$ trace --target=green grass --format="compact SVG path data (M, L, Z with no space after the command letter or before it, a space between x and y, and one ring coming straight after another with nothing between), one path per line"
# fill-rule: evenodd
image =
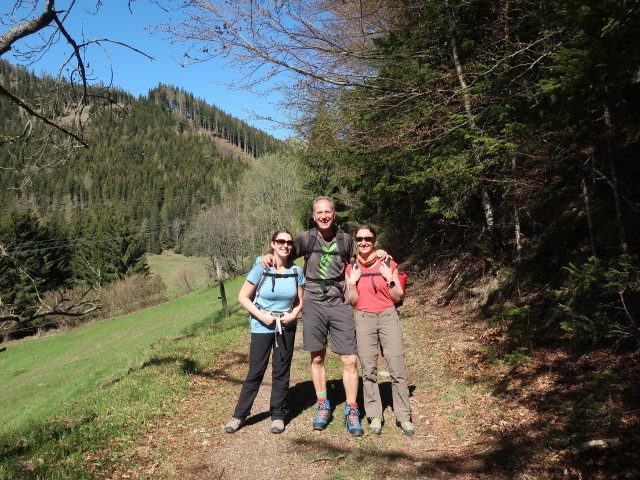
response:
M0 357L0 478L93 478L126 451L140 426L170 408L171 402L182 392L191 374L246 327L246 318L237 305L237 294L244 279L240 277L225 284L229 302L234 312L229 319L222 318L217 286L199 290L170 302L128 315L84 325L73 331L48 337L11 343ZM192 352L202 352L202 359Z
M192 289L198 289L209 285L211 281L206 268L206 260L199 257L192 257L174 253L170 251L166 251L159 255L147 255L147 260L151 270L154 274L159 276L167 287L167 294L171 297L188 293L186 281Z
M220 308L217 287L200 290L176 300L128 315L88 324L70 332L11 344L0 358L0 435L21 426L26 422L38 422L54 413L66 404L72 403L88 389L98 388L116 379L141 360L144 350L159 339L178 335ZM229 284L227 294L232 303L236 303L237 292L242 279Z

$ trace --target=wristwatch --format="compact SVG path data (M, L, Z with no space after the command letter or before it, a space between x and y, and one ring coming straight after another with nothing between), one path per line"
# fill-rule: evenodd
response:
M387 283L390 289L394 287L395 286L395 282L396 281L392 280L388 282Z

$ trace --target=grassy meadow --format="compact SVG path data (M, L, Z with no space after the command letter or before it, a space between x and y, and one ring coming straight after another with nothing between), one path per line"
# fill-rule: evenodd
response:
M137 427L165 410L188 382L189 374L198 371L200 360L190 353L213 354L240 331L246 329L246 316L237 306L237 294L244 279L240 277L225 284L228 299L233 313L229 318L223 318L217 286L201 288L188 295L163 304L120 317L86 324L72 331L46 337L27 339L10 343L0 357L0 478L92 478L101 468L100 462L87 463L87 458L105 458L105 449L113 455L119 455L127 449L127 438L133 438ZM166 273L170 271L169 260L162 263Z
M178 254L171 251L165 251L161 254L157 255L147 254L147 260L153 274L159 276L163 281L167 288L167 294L170 298L188 293L196 289L202 288L211 284L211 280L207 271L205 259L198 257L190 257Z

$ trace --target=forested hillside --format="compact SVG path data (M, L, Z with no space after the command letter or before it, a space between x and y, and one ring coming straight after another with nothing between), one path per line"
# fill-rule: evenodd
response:
M363 8L356 26L346 11L336 6L334 23L316 21L317 40L329 43L342 28L349 28L357 42L342 45L352 56L325 76L326 88L308 87L306 123L300 125L308 142L304 162L329 175L317 175L314 191L335 193L350 223L375 222L387 235L387 248L425 273L443 267L451 277L443 302L462 295L482 305L520 345L528 345L542 332L560 335L567 331L591 345L610 341L638 346L640 339L640 263L637 256L640 243L640 170L637 160L640 149L640 53L632 39L640 36L640 2L572 1L555 2L499 1L391 2L385 11ZM290 25L290 41L280 49L282 57L304 39L305 25ZM255 15L252 22L264 22L263 30L275 25L266 9ZM479 295L473 285L494 278L493 288ZM363 40L357 25L367 25L373 33ZM338 79L350 88L333 88ZM315 58L305 57L308 69ZM237 15L236 27L246 21Z
M136 98L118 89L107 91L97 87L83 119L86 148L76 148L71 155L58 157L49 137L62 137L59 133L49 134L40 123L33 121L7 99L0 98L0 126L3 140L0 144L0 205L0 244L3 248L0 278L2 316L12 328L39 313L43 296L58 289L102 285L146 270L144 253L158 253L167 248L183 249L186 231L193 217L204 209L218 204L235 190L239 179L255 160L281 149L282 142L176 87L160 85L145 97ZM0 84L12 86L19 96L46 99L51 89L72 89L47 77L39 78L25 69L0 60ZM93 296L85 307L68 313L91 312L99 304ZM68 119L61 113L56 118L64 124ZM41 108L56 107L43 102Z
M177 88L160 85L144 98L135 99L124 92L116 90L109 92L114 105L107 111L92 119L86 141L91 146L60 166L45 164L40 172L20 168L22 152L13 150L8 143L2 146L2 164L5 170L0 181L0 200L6 207L44 209L52 207L66 209L67 214L98 206L123 204L128 205L134 220L150 224L160 235L160 221L168 228L162 234L166 242L171 222L188 220L193 210L220 200L220 191L232 186L247 165L249 158L276 151L281 142ZM53 80L45 78L41 79L26 71L2 61L0 65L0 82L18 85L23 94L44 96ZM18 135L23 126L21 112L5 100L1 100L3 133ZM237 149L218 152L214 137L222 138ZM161 248L159 242L151 238L149 246L153 251Z

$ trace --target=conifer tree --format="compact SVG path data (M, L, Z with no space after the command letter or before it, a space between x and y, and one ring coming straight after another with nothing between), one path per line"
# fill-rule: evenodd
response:
M13 319L20 322L29 320L38 312L41 300L45 293L69 283L67 240L61 231L55 232L43 225L31 211L25 212L13 212L8 221L0 227L0 245L3 249L0 253L0 318Z

